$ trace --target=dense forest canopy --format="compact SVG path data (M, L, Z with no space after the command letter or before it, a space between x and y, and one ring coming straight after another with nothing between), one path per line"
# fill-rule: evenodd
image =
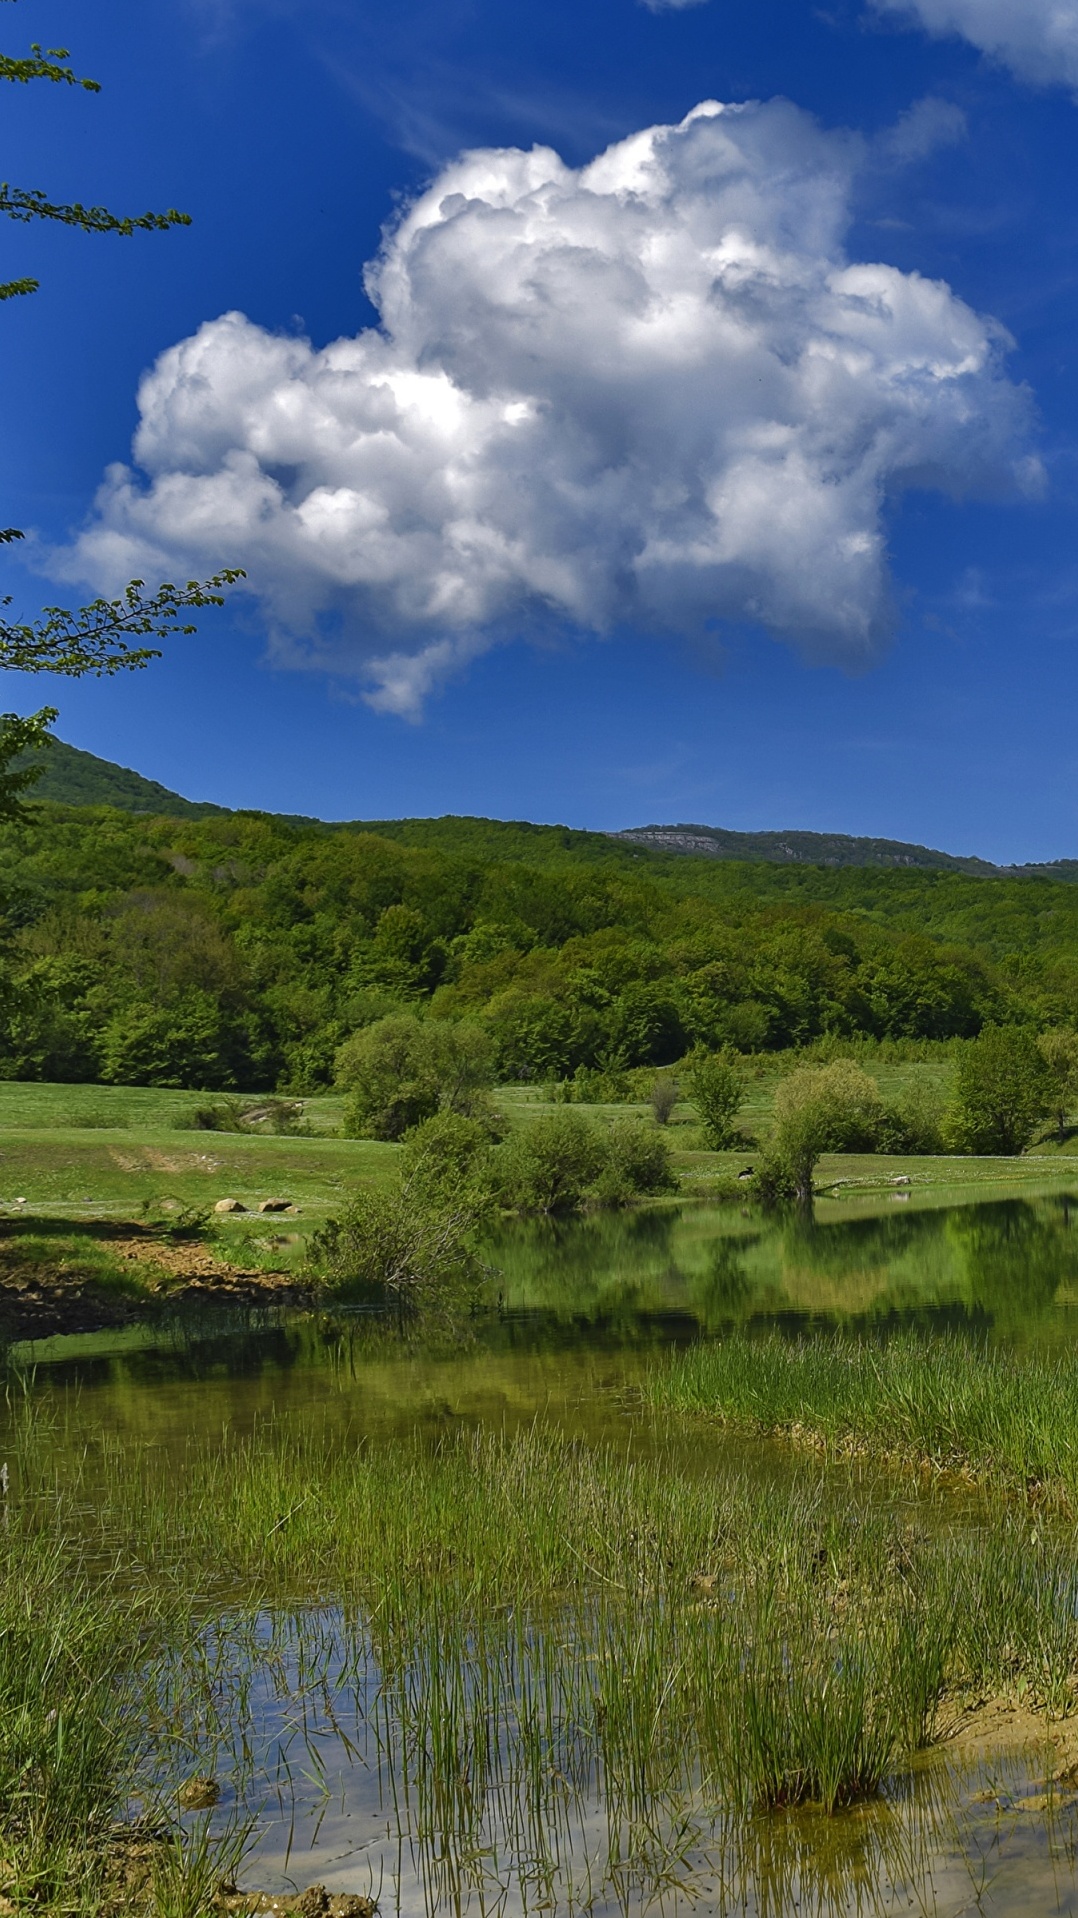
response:
M0 844L0 891L6 915L0 1073L11 1078L312 1090L331 1082L335 1050L357 1029L401 1005L438 1017L478 1019L492 1033L503 1078L552 1079L583 1066L669 1064L697 1044L763 1052L806 1044L823 1036L942 1040L973 1035L987 1022L1045 1026L1078 1018L1078 887L1046 878L982 878L951 872L742 864L680 857L565 829L454 818L333 827L241 812L179 819L38 802Z

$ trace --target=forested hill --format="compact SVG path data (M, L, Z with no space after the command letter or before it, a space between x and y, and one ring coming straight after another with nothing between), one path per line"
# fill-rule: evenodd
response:
M1045 877L980 876L956 870L715 860L554 827L455 819L333 826L252 813L210 811L182 816L35 801L25 824L0 833L0 892L8 927L0 1008L0 1073L14 1077L309 1090L332 1082L335 1051L354 1030L399 1008L481 1022L493 1038L500 1076L549 1079L591 1066L668 1064L696 1045L768 1050L804 1044L826 1034L920 1041L969 1037L987 1022L1078 1023L1078 887Z
M23 755L13 763L16 767L36 763L41 773L32 790L35 798L76 806L110 806L126 812L166 814L173 817L199 817L225 810L208 802L193 802L130 769L121 766L54 738L38 752Z
M352 822L353 828L402 842L487 858L569 855L573 859L608 859L611 843L662 854L789 866L860 867L953 871L982 876L1042 875L1078 880L1078 859L1004 868L975 856L954 855L912 843L865 836L799 831L744 832L702 825L654 825L603 833L532 824L448 816L437 819ZM208 802L194 802L136 772L55 739L45 748L14 763L37 763L42 770L33 791L34 798L72 806L108 806L127 812L183 818L225 814L230 809ZM275 815L294 824L316 826L323 822L294 815Z

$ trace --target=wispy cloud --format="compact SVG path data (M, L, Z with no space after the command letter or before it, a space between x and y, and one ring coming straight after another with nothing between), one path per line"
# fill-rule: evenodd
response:
M1045 86L1062 85L1078 90L1078 0L871 0L878 13L902 17L936 35L962 37L990 57L1009 67L1021 79Z

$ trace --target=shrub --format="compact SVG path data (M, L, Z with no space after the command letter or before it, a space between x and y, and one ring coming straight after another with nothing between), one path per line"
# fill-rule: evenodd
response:
M623 1204L634 1196L676 1189L677 1181L672 1171L667 1141L655 1128L637 1119L625 1119L613 1124L604 1142L606 1158L595 1184L595 1194L600 1203L607 1205Z
M1014 1027L986 1027L962 1054L957 1067L953 1101L946 1120L950 1141L960 1149L971 1153L1011 1155L1021 1153L1030 1144L1038 1122L1049 1108L1052 1087L1047 1063L1035 1039L1025 1029Z
M737 1144L739 1140L735 1120L745 1094L745 1073L738 1055L728 1048L712 1054L701 1052L691 1055L686 1078L689 1095L696 1107L708 1145L716 1151Z
M577 1210L604 1168L607 1157L606 1142L600 1128L580 1114L568 1109L544 1116L518 1130L499 1150L497 1171L500 1195L507 1205L524 1211L553 1212Z
M515 1209L550 1213L578 1210L589 1197L604 1205L621 1205L633 1196L670 1190L676 1185L665 1139L654 1128L637 1119L618 1120L608 1131L571 1109L547 1115L521 1128L495 1155L495 1177L501 1202Z
M492 1049L484 1030L470 1023L419 1019L407 1013L383 1018L355 1034L339 1048L336 1059L336 1084L350 1094L343 1123L347 1135L395 1141L440 1110L468 1116L482 1106L482 1092L492 1081Z
M492 1189L492 1141L489 1126L478 1120L445 1110L429 1118L406 1134L401 1155L401 1171L404 1185L422 1201L463 1202L479 1213L490 1205Z
M339 1220L332 1220L311 1238L308 1261L327 1293L340 1298L364 1299L394 1307L403 1315L456 1314L472 1306L488 1273L475 1245L476 1209L472 1204L418 1192L409 1182L390 1189L372 1189L359 1194Z
M649 1096L655 1123L661 1126L667 1125L679 1098L679 1089L677 1081L669 1075L660 1074L653 1081Z

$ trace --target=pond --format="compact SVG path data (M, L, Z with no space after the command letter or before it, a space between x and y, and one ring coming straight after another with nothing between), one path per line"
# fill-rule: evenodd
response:
M892 1910L1078 1912L1078 1829L1071 1786L1045 1790L1057 1761L1046 1719L1001 1723L974 1747L948 1742L910 1762L884 1763L878 1789L827 1815L808 1802L760 1812L737 1801L727 1758L698 1738L700 1714L685 1672L716 1673L714 1638L736 1683L742 1596L707 1576L668 1643L680 1647L641 1730L639 1688L613 1735L618 1677L651 1643L648 1607L634 1609L628 1641L617 1558L598 1564L573 1544L593 1578L581 1597L514 1603L511 1584L451 1617L446 1598L420 1597L425 1561L416 1554L415 1594L334 1592L332 1566L269 1593L223 1547L201 1597L197 1643L159 1669L146 1784L170 1789L196 1771L219 1781L218 1804L185 1820L247 1834L239 1882L271 1891L313 1883L377 1896L380 1912L693 1909L764 1914ZM488 1439L525 1457L537 1431L576 1445L565 1457L606 1458L596 1500L625 1498L630 1468L714 1501L735 1533L768 1511L800 1537L808 1525L938 1540L990 1523L982 1502L858 1463L836 1464L647 1413L638 1388L671 1347L736 1329L885 1335L906 1327L962 1333L1009 1346L1064 1347L1078 1326L1078 1201L1058 1194L953 1207L886 1200L872 1213L774 1221L736 1209L674 1208L502 1231L489 1246L499 1306L459 1338L406 1336L367 1313L252 1316L58 1340L19 1349L6 1414L13 1448L32 1422L36 1479L25 1473L25 1496L68 1499L72 1522L143 1565L193 1548L190 1503L215 1453L271 1476L283 1455L360 1458L385 1475L370 1507L372 1565L386 1486L420 1506L428 1491L415 1461ZM163 1502L152 1541L130 1518L136 1478ZM266 1530L288 1525L310 1490L295 1497ZM341 1511L341 1567L357 1542ZM670 1593L657 1574L651 1611L663 1615ZM861 1624L833 1656L850 1662Z

